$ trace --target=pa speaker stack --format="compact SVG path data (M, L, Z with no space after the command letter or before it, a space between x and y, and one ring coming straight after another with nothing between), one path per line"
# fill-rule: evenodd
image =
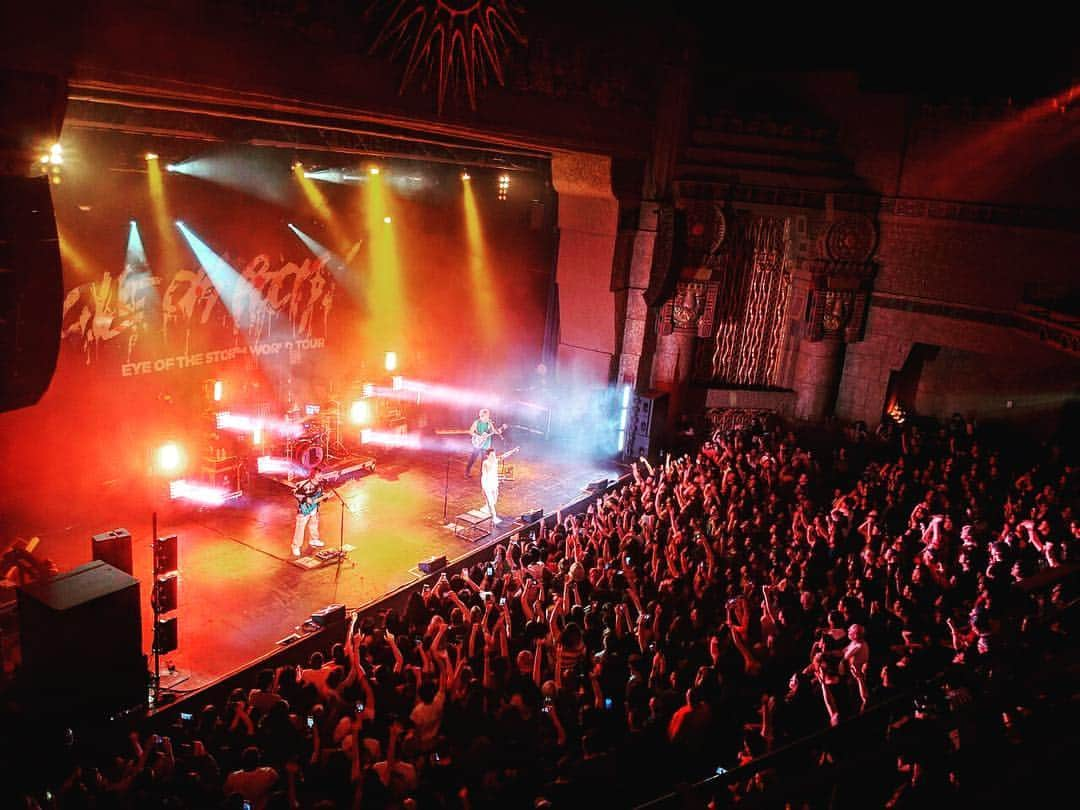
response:
M41 713L76 714L82 717L102 717L145 705L148 695L148 672L142 652L139 583L133 577L102 561L91 562L43 582L33 583L18 590L23 665L20 674Z

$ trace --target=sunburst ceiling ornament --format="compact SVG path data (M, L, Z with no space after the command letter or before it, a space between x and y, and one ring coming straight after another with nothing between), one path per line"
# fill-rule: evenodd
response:
M471 110L476 110L477 85L486 86L489 73L504 86L503 59L512 44L525 45L526 39L518 27L517 19L523 12L520 7L506 0L376 0L368 11L386 19L371 49L372 54L388 45L393 59L407 52L406 66L399 89L400 94L421 74L422 87L429 87L433 78L436 82L438 112L442 112L448 88L458 91L463 84Z

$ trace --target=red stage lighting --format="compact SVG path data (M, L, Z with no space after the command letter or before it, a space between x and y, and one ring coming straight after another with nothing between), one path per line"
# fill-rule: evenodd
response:
M174 473L180 470L184 462L184 455L180 446L174 442L167 442L158 448L155 455L156 464L159 472L166 473Z

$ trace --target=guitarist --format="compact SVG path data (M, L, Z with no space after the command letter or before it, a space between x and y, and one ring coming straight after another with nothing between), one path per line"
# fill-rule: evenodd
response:
M484 408L479 411L478 417L470 427L469 432L473 448L466 465L464 477L470 479L472 466L479 459L486 456L487 452L492 446L492 437L501 433L501 430L496 428L491 419L490 409Z
M310 538L309 543L314 549L325 546L319 535L319 503L325 496L320 468L316 466L311 471L308 478L301 480L294 489L293 494L299 502L291 551L294 557L300 557L304 541L306 527L310 529Z

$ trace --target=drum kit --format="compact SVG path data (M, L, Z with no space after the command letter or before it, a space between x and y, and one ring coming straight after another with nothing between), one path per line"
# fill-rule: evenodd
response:
M341 426L342 415L340 402L331 401L320 405L295 406L286 413L286 421L300 425L300 434L287 438L285 446L285 456L306 469L310 469L330 459L348 452L342 443Z

